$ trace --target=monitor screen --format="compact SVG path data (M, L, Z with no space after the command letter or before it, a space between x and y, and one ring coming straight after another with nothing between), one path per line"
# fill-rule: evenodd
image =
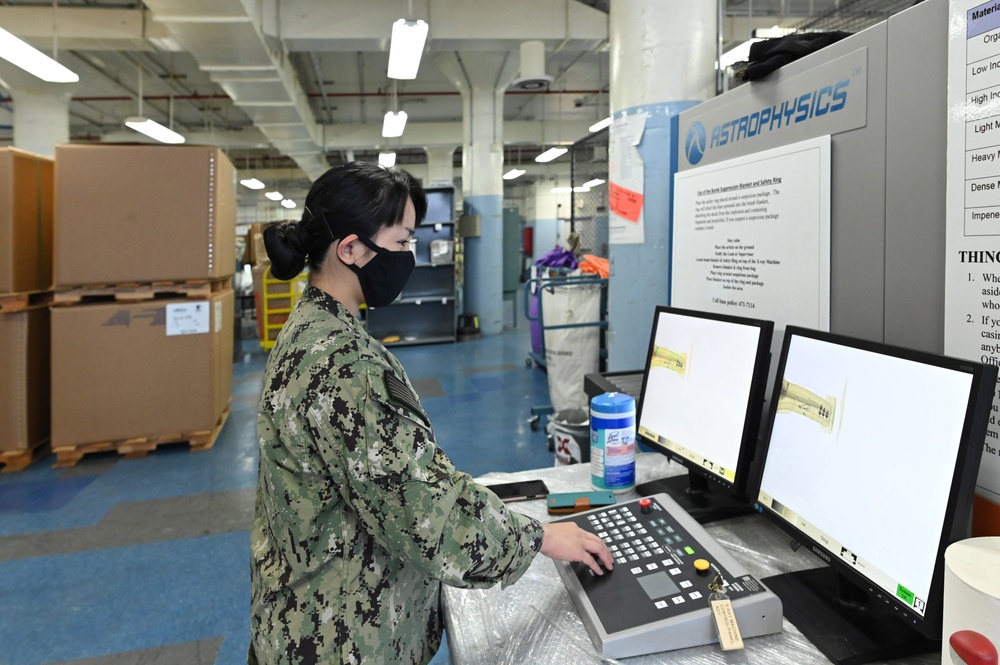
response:
M427 199L427 211L424 219L424 223L436 223L449 222L453 221L454 215L454 189L449 187L437 189L431 188L427 188L425 192Z
M972 499L996 376L995 367L790 326L786 331L770 405L771 423L763 454L757 507L831 565L830 574L843 575L893 613L899 625L909 625L933 640L940 629L943 553L948 544L967 536ZM829 632L832 619L818 622ZM798 626L795 617L786 611L786 617ZM895 657L891 651L877 657Z
M767 321L661 306L655 312L637 415L637 432L641 442L669 456L689 469L688 477L661 480L638 487L639 493L650 494L665 491L701 522L731 514L731 510L750 511L750 501L746 492L748 471L756 446L769 366L769 353L773 324Z

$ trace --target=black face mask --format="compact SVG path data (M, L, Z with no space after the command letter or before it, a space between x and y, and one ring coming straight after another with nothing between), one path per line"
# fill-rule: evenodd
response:
M380 247L373 242L359 236L359 240L377 254L361 267L348 263L349 268L357 274L367 307L381 307L391 304L400 294L415 266L415 256L409 251L393 251Z

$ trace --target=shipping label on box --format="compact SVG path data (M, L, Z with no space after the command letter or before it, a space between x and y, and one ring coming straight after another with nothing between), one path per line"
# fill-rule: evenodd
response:
M166 305L166 332L167 336L210 333L210 309L208 301L198 301L189 303L175 303ZM215 304L221 309L221 301Z

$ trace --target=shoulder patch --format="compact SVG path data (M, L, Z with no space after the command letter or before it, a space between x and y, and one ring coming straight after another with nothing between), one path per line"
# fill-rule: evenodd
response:
M386 370L383 376L390 399L396 403L411 411L423 422L428 426L430 425L419 404L419 402L411 389L390 370Z

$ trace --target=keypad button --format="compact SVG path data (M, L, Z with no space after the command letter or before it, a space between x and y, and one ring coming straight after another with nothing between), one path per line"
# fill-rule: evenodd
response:
M676 596L671 598L672 601L676 606L685 602L685 600L683 596Z
M676 567L668 570L669 574L673 576L679 575L681 573L681 569ZM669 565L668 561L664 561L664 565Z
M633 574L638 575L643 573L643 569L640 567L634 567L629 570L633 573Z
M646 564L646 568L650 571L657 570L659 566L658 565L658 564L654 562L652 563Z
M693 600L696 600L702 598L702 593L698 591L694 591L694 592L689 593L689 597Z
M655 602L655 607L658 609L665 609L668 605L666 601L659 601Z
M689 588L693 586L692 582L687 580L684 580L680 582L679 586L682 588Z

